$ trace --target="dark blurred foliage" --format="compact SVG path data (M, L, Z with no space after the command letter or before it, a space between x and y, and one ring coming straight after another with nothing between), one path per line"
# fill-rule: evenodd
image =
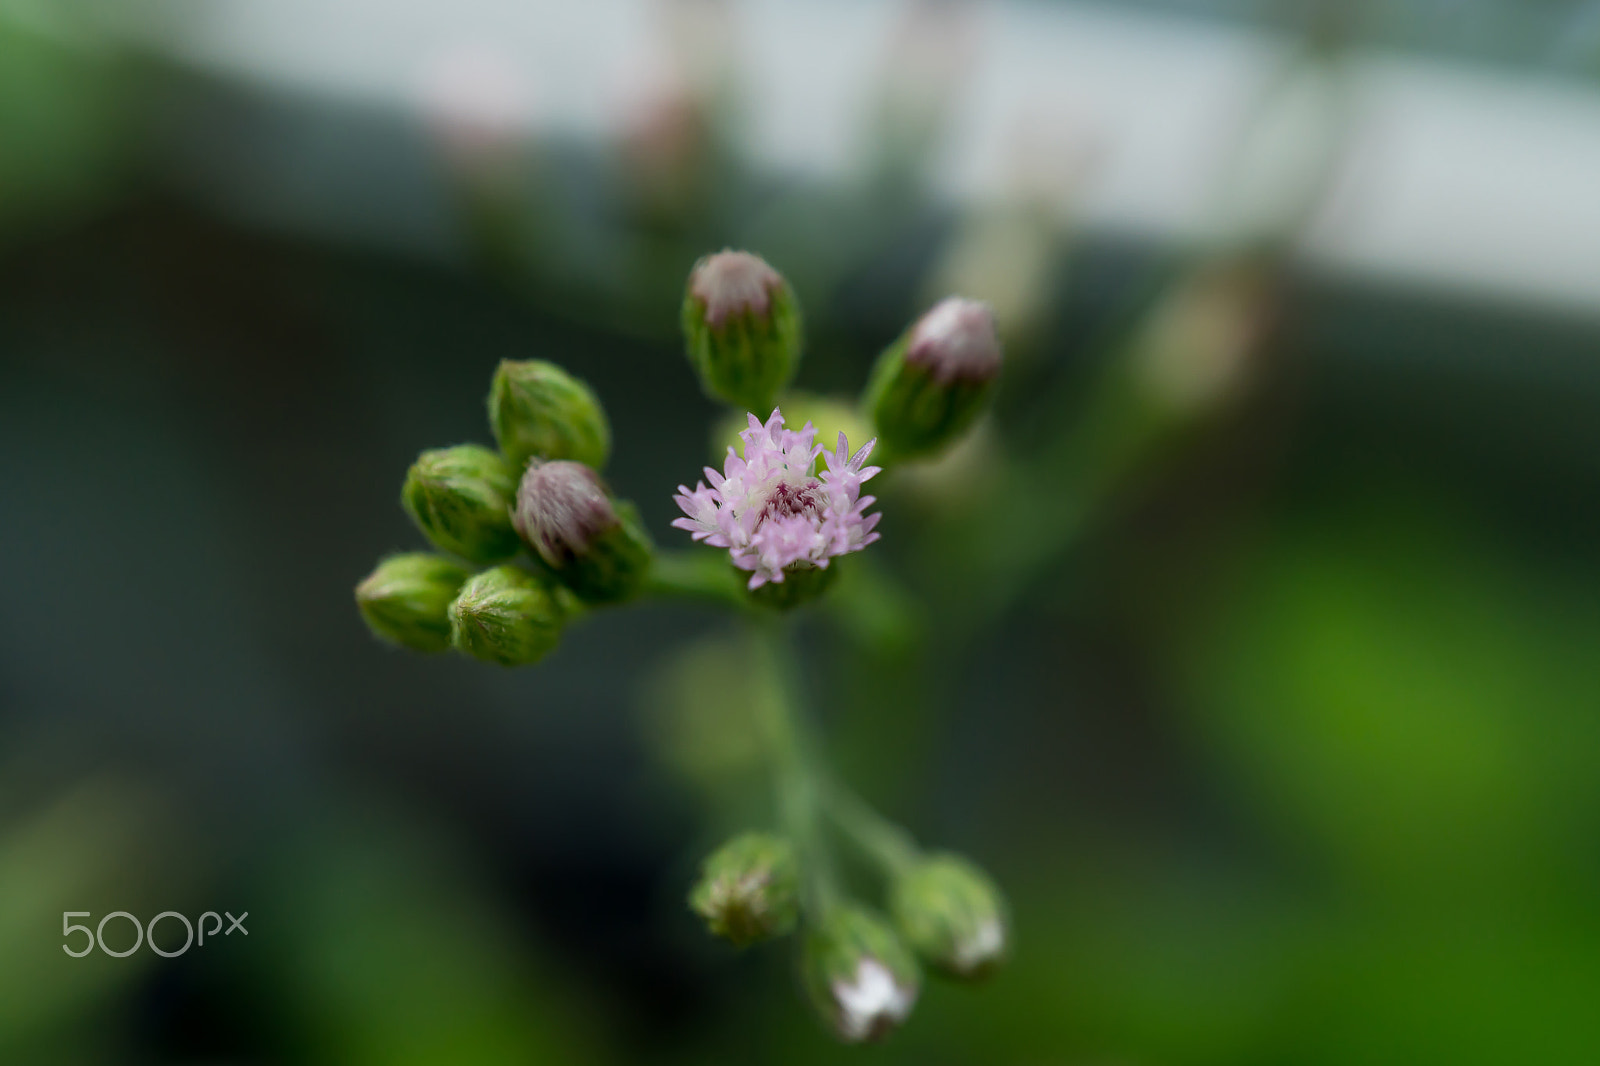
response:
M920 834L974 855L1008 888L1017 918L1015 964L975 993L930 985L906 1030L863 1056L910 1063L1580 1063L1594 1060L1600 992L1600 672L1600 331L1593 322L1310 275L1267 245L1173 253L1034 226L1036 205L960 218L919 191L915 158L884 157L848 188L798 186L741 170L707 102L677 100L664 137L597 154L551 146L479 169L423 168L436 214L396 222L443 235L440 255L248 224L216 206L193 159L239 151L274 121L429 156L425 141L384 140L381 117L337 115L186 75L108 48L79 50L0 23L0 971L0 1062L829 1062L839 1053L805 1011L783 945L736 955L705 938L682 904L697 857L756 810L735 633L712 611L654 606L594 616L535 670L391 654L363 630L349 591L380 551L419 544L396 502L401 475L418 449L487 437L481 397L500 358L550 358L595 385L617 431L611 480L669 545L670 490L705 462L715 410L697 391L673 332L682 278L696 255L729 242L758 247L789 274L807 307L812 340L801 384L834 395L858 388L870 357L923 307L964 236L1031 259L997 414L958 455L883 485L884 536L807 630L812 690L843 775ZM172 959L61 956L57 912L249 910L251 931Z

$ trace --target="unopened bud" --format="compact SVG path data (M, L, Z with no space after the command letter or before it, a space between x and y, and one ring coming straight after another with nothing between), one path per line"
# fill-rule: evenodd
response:
M866 412L874 420L884 459L896 461L933 455L960 438L985 407L1001 367L1001 347L991 310L981 302L950 296L924 315L880 356L864 398Z
M842 1040L853 1042L880 1039L906 1019L916 1000L921 983L915 959L884 920L864 908L846 904L833 910L807 934L803 950L802 970L808 992L827 1023Z
M727 250L698 260L690 274L681 314L688 356L708 393L746 411L766 412L772 408L774 399L798 368L802 344L802 325L798 302L788 282L761 258L747 252Z
M449 608L452 642L456 648L475 658L508 666L526 665L536 662L559 644L565 615L554 591L533 574L514 565L502 565L471 576Z
M407 553L388 557L355 589L355 596L359 611L371 631L384 640L420 652L442 652L451 646L450 605L468 575L466 570L450 560L429 553Z
M610 451L610 429L602 406L589 388L556 365L538 360L515 361L503 360L494 374L488 399L490 425L501 450L515 473L520 473L531 457L553 460L573 460L599 469L604 466Z
M627 598L637 590L651 564L653 549L631 505L612 500L592 468L573 461L535 462L530 464L520 483L512 522L524 541L580 599L590 602L609 602Z
M496 452L473 444L423 452L409 470L402 492L402 505L422 531L437 548L480 564L495 563L516 554L522 546L510 519L510 505L514 497L516 482L506 461Z
M689 896L692 909L705 919L711 932L741 947L792 932L798 917L798 864L793 846L786 839L767 833L749 832L730 840L704 861L701 877Z
M913 949L929 964L951 976L966 979L984 978L1003 962L1008 946L1008 930L1003 897L990 878L974 865L955 855L937 855L926 858L896 881L891 905L898 925Z

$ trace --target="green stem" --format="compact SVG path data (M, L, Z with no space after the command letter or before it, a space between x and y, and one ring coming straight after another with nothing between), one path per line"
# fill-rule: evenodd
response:
M752 626L768 686L758 704L773 770L778 816L783 829L795 845L802 870L801 903L809 921L820 922L836 904L840 894L833 867L820 830L823 776L818 771L818 757L803 714L799 683L787 620L780 616L756 619Z
M646 579L644 593L651 598L695 601L718 604L742 609L749 606L737 574L729 564L723 552L697 550L680 552L657 551Z
M827 789L824 797L828 813L839 828L865 855L877 862L886 876L895 878L909 871L920 859L920 850L908 832L879 813L846 786L834 781Z

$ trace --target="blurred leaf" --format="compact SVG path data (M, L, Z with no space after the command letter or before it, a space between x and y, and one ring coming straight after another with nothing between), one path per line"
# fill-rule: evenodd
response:
M596 1050L584 1041L574 1008L579 1000L572 987L545 981L531 966L536 956L506 912L474 882L458 855L395 818L359 818L346 810L300 852L284 856L278 897L262 905L257 921L277 960L269 991L286 1005L304 1037L304 1052L321 1061L345 1064L493 1066L499 1064L595 1062Z
M1389 890L1484 892L1541 875L1594 819L1600 752L1592 709L1600 704L1600 675L1593 671L1592 649L1600 639L1600 599L1515 568L1505 554L1466 539L1462 524L1409 505L1383 511L1371 522L1341 525L1336 519L1280 532L1247 562L1222 616L1202 628L1196 653L1200 726L1243 776L1254 807L1289 836L1329 848L1336 861Z
M105 52L79 49L10 24L0 12L0 231L37 226L41 220L90 205L111 189L121 173L129 136L131 71Z

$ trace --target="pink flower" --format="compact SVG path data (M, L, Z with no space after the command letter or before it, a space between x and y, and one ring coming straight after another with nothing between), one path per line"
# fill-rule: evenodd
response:
M833 557L864 548L881 536L873 531L881 515L863 514L876 498L860 495L860 486L881 469L862 465L876 443L874 439L850 456L845 435L841 432L834 453L814 443L815 429L809 421L800 431L786 430L781 412L776 408L764 426L754 414L749 415L749 428L742 432L743 458L730 446L722 474L707 466L705 477L692 491L682 484L674 499L687 516L673 521L675 527L689 531L697 542L728 549L736 567L753 572L748 585L752 590L770 582L783 582L785 569L806 566L826 568ZM818 456L825 457L827 469L814 476L813 471Z

